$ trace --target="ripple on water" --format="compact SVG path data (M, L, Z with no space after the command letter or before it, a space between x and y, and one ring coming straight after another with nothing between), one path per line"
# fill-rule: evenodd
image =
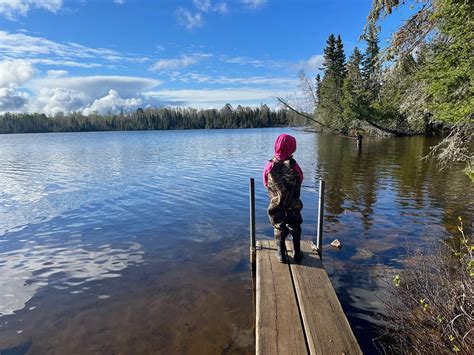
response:
M326 181L325 239L340 239L344 246L340 251L326 249L325 263L342 304L365 352L372 352L373 316L380 309L372 296L382 287L377 282L377 262L399 267L404 245L409 241L422 245L424 236L435 238L455 233L456 215L464 215L468 227L473 214L473 191L466 188L467 178L456 169L439 172L435 166L419 159L435 141L421 137L406 139L366 139L360 152L352 140L285 129L251 130L232 130L165 132L113 132L65 134L12 135L0 137L0 318L9 320L0 331L0 349L32 349L38 352L56 347L68 352L73 344L90 344L89 351L96 352L100 337L107 336L125 348L135 343L135 349L158 344L171 351L189 350L195 345L205 352L221 352L225 348L251 350L252 310L247 269L238 265L247 257L248 213L248 176L256 177L257 236L270 239L272 231L266 215L268 199L261 183L262 167L272 155L274 138L283 131L298 136L298 150L295 155L305 173L303 200L304 238L314 238L319 177ZM87 334L59 326L65 317L72 326L94 330ZM221 348L205 342L205 334L217 334ZM117 330L118 320L129 327L127 335ZM60 339L71 339L71 333L77 336L68 344ZM32 326L27 328L17 322L21 319ZM207 325L202 329L196 328L195 323ZM27 322L23 310L31 315ZM209 306L210 297L217 302Z

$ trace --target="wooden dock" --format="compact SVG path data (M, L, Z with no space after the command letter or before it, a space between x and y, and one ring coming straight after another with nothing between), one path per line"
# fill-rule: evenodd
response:
M276 242L272 240L255 241L255 222L254 183L252 178L250 184L250 235L251 239L250 258L255 279L256 307L256 354L305 354L344 355L363 354L340 304L336 294L322 263L322 221L324 182L320 183L320 208L318 216L318 235L317 246L309 241L301 241L301 248L305 258L298 264L292 260L292 242L286 241L288 263L279 263L276 257Z
M276 241L263 240L257 242L256 251L256 354L325 354L329 355L352 354L363 354L355 338L319 256L312 248L310 241L301 241L301 248L304 254L304 258L300 264L295 264L290 256L287 264L278 263L276 256ZM288 254L292 256L292 244L287 242Z

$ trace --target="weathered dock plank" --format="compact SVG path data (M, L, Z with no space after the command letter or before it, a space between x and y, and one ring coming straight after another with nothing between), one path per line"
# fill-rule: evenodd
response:
M309 241L302 241L301 248L304 253L304 258L300 264L294 264L290 258L291 273L294 284L309 350L311 354L362 354L361 350L341 306L333 287L327 274L317 253L312 251L311 245ZM288 253L291 254L292 246L290 242L287 242Z
M308 354L302 325L288 265L280 263L275 258L276 246L274 241L259 241L257 245L256 282L256 354Z

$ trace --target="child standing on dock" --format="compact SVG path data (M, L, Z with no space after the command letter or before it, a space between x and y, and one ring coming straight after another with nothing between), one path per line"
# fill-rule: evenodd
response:
M294 250L293 259L298 262L302 259L303 255L300 250L301 228L302 220L301 211L303 205L300 199L300 192L303 179L303 173L298 163L294 160L292 155L296 149L296 140L293 136L286 134L281 134L275 141L273 158L266 165L263 174L263 182L268 191L270 202L268 209L268 213L270 221L274 229L274 235L277 242L277 258L282 263L286 262L286 254L285 239L291 233L293 240L293 244Z

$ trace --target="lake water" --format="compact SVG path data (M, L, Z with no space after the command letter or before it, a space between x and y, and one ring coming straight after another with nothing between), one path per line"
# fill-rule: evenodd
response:
M267 195L261 183L261 172L266 161L272 156L274 139L281 133L294 134L299 142L295 156L305 173L303 192L303 239L315 238L315 231L318 178L326 180L325 245L338 238L344 246L340 251L324 246L324 263L356 336L367 354L374 351L371 339L376 336L374 315L381 309L377 294L383 286L380 280L380 263L392 268L399 267L407 245L414 247L454 235L457 215L463 216L468 230L472 223L474 195L472 185L458 167L440 173L435 165L419 160L436 141L422 137L387 139L366 138L360 152L351 139L287 129L250 129L246 130L214 130L0 135L0 354L46 353L69 354L102 353L128 354L133 353L252 353L254 349L254 317L252 284L248 264L248 177L256 177L257 238L272 238L272 230L266 217Z

